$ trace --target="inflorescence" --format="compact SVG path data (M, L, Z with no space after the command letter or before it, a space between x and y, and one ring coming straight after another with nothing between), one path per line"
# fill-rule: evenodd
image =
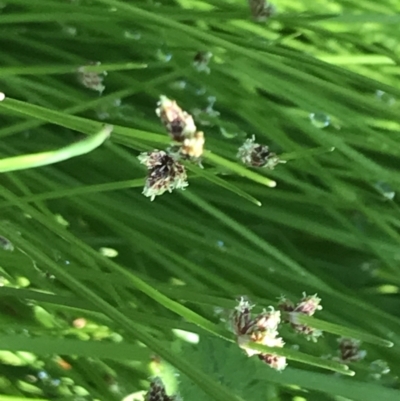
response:
M145 185L143 190L143 194L153 200L158 196L176 189L185 189L188 185L186 170L183 161L189 161L203 167L201 163L204 150L205 138L204 133L197 129L193 116L178 105L176 101L162 95L157 105L156 112L172 141L171 145L165 150L157 150L141 153L138 160L147 167L148 173ZM268 146L255 143L255 136L245 141L243 145L239 148L237 156L246 166L261 167L272 169L279 163L285 163L274 153L270 152Z
M299 323L297 318L296 318L298 314L304 314L308 316L313 316L315 312L322 309L322 306L320 305L321 299L316 295L308 296L303 292L303 296L299 302L295 304L290 300L282 296L279 303L279 309L284 312L286 312L285 322L289 323L294 330L302 335L306 336L306 338L315 342L322 334L322 332L307 325Z
M205 140L203 132L198 131L192 115L180 108L176 101L170 99L165 96L161 96L157 105L156 114L161 120L169 135L173 141L172 145L164 151L156 149L150 152L144 152L139 155L139 161L147 167L148 173L144 189L143 194L153 200L158 196L166 192L171 192L175 189L183 189L188 186L186 170L180 160L186 160L197 163L201 165L201 157L203 153Z
M159 377L156 377L151 381L149 390L146 395L145 397L145 401L178 401L180 397L174 396L168 396L163 382L162 381Z
M262 352L256 349L252 344L258 344L273 348L282 348L285 344L279 333L279 328L282 323L289 323L299 333L316 342L322 332L304 324L300 324L296 319L297 314L304 314L308 316L313 316L316 311L322 309L320 304L321 300L317 295L308 296L304 293L302 298L296 305L286 298L281 297L278 305L280 310L276 310L271 306L260 313L256 315L251 312L254 306L246 299L242 297L239 299L238 304L232 312L230 319L230 327L235 335L238 346L244 350L249 357L256 355L261 360L266 363L272 368L281 372L287 365L286 358L273 352ZM341 360L354 360L364 355L358 351L357 343L346 340L342 340L340 344L341 354Z
M251 138L247 139L243 144L238 150L237 156L241 161L244 164L251 167L260 167L269 169L273 169L280 163L285 163L285 161L281 160L276 154L271 152L268 146L259 144L255 142L255 138L254 134Z
M249 5L252 16L255 21L259 22L263 22L267 21L270 17L276 14L276 7L267 0L248 0Z
M283 370L286 366L286 358L272 353L266 353L260 352L249 347L251 343L259 344L271 347L283 347L284 345L282 338L278 337L278 327L281 321L280 311L274 310L271 306L269 310L265 310L260 314L253 316L250 310L255 306L250 304L247 300L241 298L238 305L233 311L231 319L232 328L237 338L237 343L246 353L249 356L257 355L263 361L273 368L279 371Z

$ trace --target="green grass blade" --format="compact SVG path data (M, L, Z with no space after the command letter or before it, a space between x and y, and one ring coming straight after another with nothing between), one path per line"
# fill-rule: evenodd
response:
M101 145L110 135L113 127L107 124L101 131L78 142L57 150L40 153L30 154L13 157L0 160L0 173L35 168L56 163L89 153Z

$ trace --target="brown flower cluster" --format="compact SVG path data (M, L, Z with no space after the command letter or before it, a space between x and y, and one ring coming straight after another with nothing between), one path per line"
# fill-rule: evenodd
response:
M184 166L180 161L185 160L196 163L201 167L201 158L203 154L205 141L204 132L198 131L192 115L182 109L175 100L172 100L165 96L160 96L160 100L157 104L156 113L166 129L173 142L165 151L155 150L143 153L139 155L140 162L148 167L148 174L145 186L143 192L144 195L154 200L156 196L161 195L166 192L171 192L175 189L183 189L188 185L186 171ZM255 143L255 136L245 141L238 151L237 157L247 166L268 168L273 170L278 163L286 163L278 157L275 153L270 152L268 146ZM199 55L199 63L201 58Z
M78 78L82 85L89 89L99 92L100 94L104 91L105 87L103 83L104 78L107 74L106 70L100 73L97 72L87 71L87 66L83 66L78 69ZM91 66L96 66L102 64L99 62L93 62L88 65Z
M361 342L358 340L347 338L341 338L338 340L339 344L339 357L335 359L343 363L357 362L365 358L366 354L367 354L365 350L360 350L360 346Z
M263 353L252 349L248 345L252 343L260 344L270 347L283 347L284 345L282 338L278 337L278 327L281 321L280 316L280 311L275 311L271 306L269 311L265 310L260 314L253 316L250 310L255 306L250 304L247 300L241 298L238 305L233 312L231 318L231 322L232 328L237 338L237 342L240 348L244 349L248 356L256 355L271 367L279 371L283 370L286 366L286 358L275 354Z
M200 72L204 72L208 74L210 73L210 69L208 65L212 57L213 56L211 52L207 52L201 51L196 54L193 61L193 65L196 70Z
M286 322L290 324L295 331L306 336L308 340L316 341L322 334L322 332L307 325L299 323L296 318L297 314L304 314L309 316L313 316L315 312L322 309L322 306L320 305L321 299L317 295L307 296L304 292L302 298L296 305L290 300L284 297L281 298L279 304L279 309L283 311L288 313L287 315Z
M263 22L265 21L276 13L276 7L272 4L270 3L266 0L248 0L249 5L252 16L256 22Z
M159 377L156 377L151 381L149 390L145 397L145 401L176 401L178 397L174 396L169 396L166 394L166 390L164 385L162 381Z
M161 96L155 113L158 115L175 144L174 148L183 159L197 160L202 156L205 140L203 132L197 130L193 117L188 113L180 108L176 101L170 99L165 96Z
M166 192L171 192L175 189L183 189L188 185L185 167L172 156L163 151L157 150L153 150L153 151L140 154L138 158L140 162L146 166L148 170L148 174L143 192L146 197L150 197L150 201L154 201L155 197L161 195Z
M247 139L239 149L237 156L245 165L253 167L259 167L266 168L271 170L275 168L277 164L281 163L285 163L285 161L279 159L279 157L274 153L270 152L268 146L259 144L255 142L255 137L253 134L252 138Z
M175 101L169 99L165 96L161 96L157 106L156 113L160 118L169 135L174 142L166 151L156 149L150 152L141 153L138 158L140 162L146 166L148 170L148 174L143 192L144 195L154 200L156 196L161 195L166 192L171 192L175 189L183 189L188 186L186 170L180 160L187 160L201 164L201 158L203 151L205 141L203 132L197 130L192 115L181 109Z

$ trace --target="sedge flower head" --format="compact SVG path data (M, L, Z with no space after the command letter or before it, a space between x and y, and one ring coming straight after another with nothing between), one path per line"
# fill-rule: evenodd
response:
M166 192L171 192L175 189L183 189L188 186L186 170L184 166L172 156L163 151L156 150L139 154L138 160L148 168L148 173L143 193L146 197L150 197L153 201L157 195L158 196Z
M280 348L284 346L282 338L278 337L278 327L281 321L280 316L280 311L275 311L272 307L255 316L251 312L253 305L247 300L242 297L234 310L231 317L231 322L233 330L237 338L237 345L244 350L248 356L258 355L260 359L267 363L274 369L282 370L286 365L286 358L268 353L263 353L248 347L251 343Z
M174 100L171 100L165 96L160 96L160 100L157 105L156 113L160 118L172 139L177 142L183 142L185 138L193 137L196 132L196 126L192 116L187 112L182 110Z
M285 161L280 160L278 156L274 153L269 150L268 146L259 144L255 142L255 138L253 135L252 138L247 139L243 144L238 150L237 156L241 161L244 164L251 167L260 167L269 169L273 169L280 163L285 163Z

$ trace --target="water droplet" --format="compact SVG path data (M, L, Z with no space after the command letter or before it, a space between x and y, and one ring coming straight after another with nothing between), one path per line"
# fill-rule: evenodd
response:
M23 335L27 337L30 337L31 335L29 331L29 330L24 328L23 330L22 328L22 333L21 331L22 335Z
M386 336L388 339L392 339L395 338L395 333L392 331L391 331L387 333Z
M62 32L67 35L70 36L76 36L77 34L77 28L73 26L69 25L63 25L62 28Z
M165 49L157 49L156 54L157 59L160 61L165 62L169 62L172 58L172 54Z
M39 379L44 380L49 378L49 376L47 372L45 371L39 371L37 375Z
M371 372L371 376L375 379L380 380L381 376L390 373L390 369L386 361L380 360L375 360L370 364L369 369Z
M122 106L122 99L118 98L105 103L103 103L95 110L98 118L102 120L120 118L121 116L120 117L121 108L126 106Z
M309 117L312 124L316 127L321 129L326 127L330 125L331 121L330 122L330 117L326 114L322 112L317 112L315 113L310 113Z
M375 187L383 196L385 198L389 200L393 200L395 196L395 192L390 186L390 185L382 181L379 181L375 183Z
M140 40L141 38L141 33L136 31L132 31L126 30L128 31L124 31L124 36L126 39L135 40Z
M371 276L372 277L376 276L379 271L379 268L380 266L378 261L372 261L370 262L363 262L360 267L361 271Z
M59 379L55 379L51 380L51 385L55 387L57 387L61 384L61 380Z
M396 101L395 97L381 90L377 90L375 93L375 95L379 101L380 101L390 106L392 106Z
M200 88L196 88L194 92L197 96L201 96L205 94L207 91L205 87L198 87Z
M170 85L170 88L173 89L178 90L182 90L186 89L187 85L187 82L183 80L179 80L174 82L173 81Z
M11 241L6 238L7 237L1 236L0 237L0 248L7 251L12 251L14 250L14 246Z

